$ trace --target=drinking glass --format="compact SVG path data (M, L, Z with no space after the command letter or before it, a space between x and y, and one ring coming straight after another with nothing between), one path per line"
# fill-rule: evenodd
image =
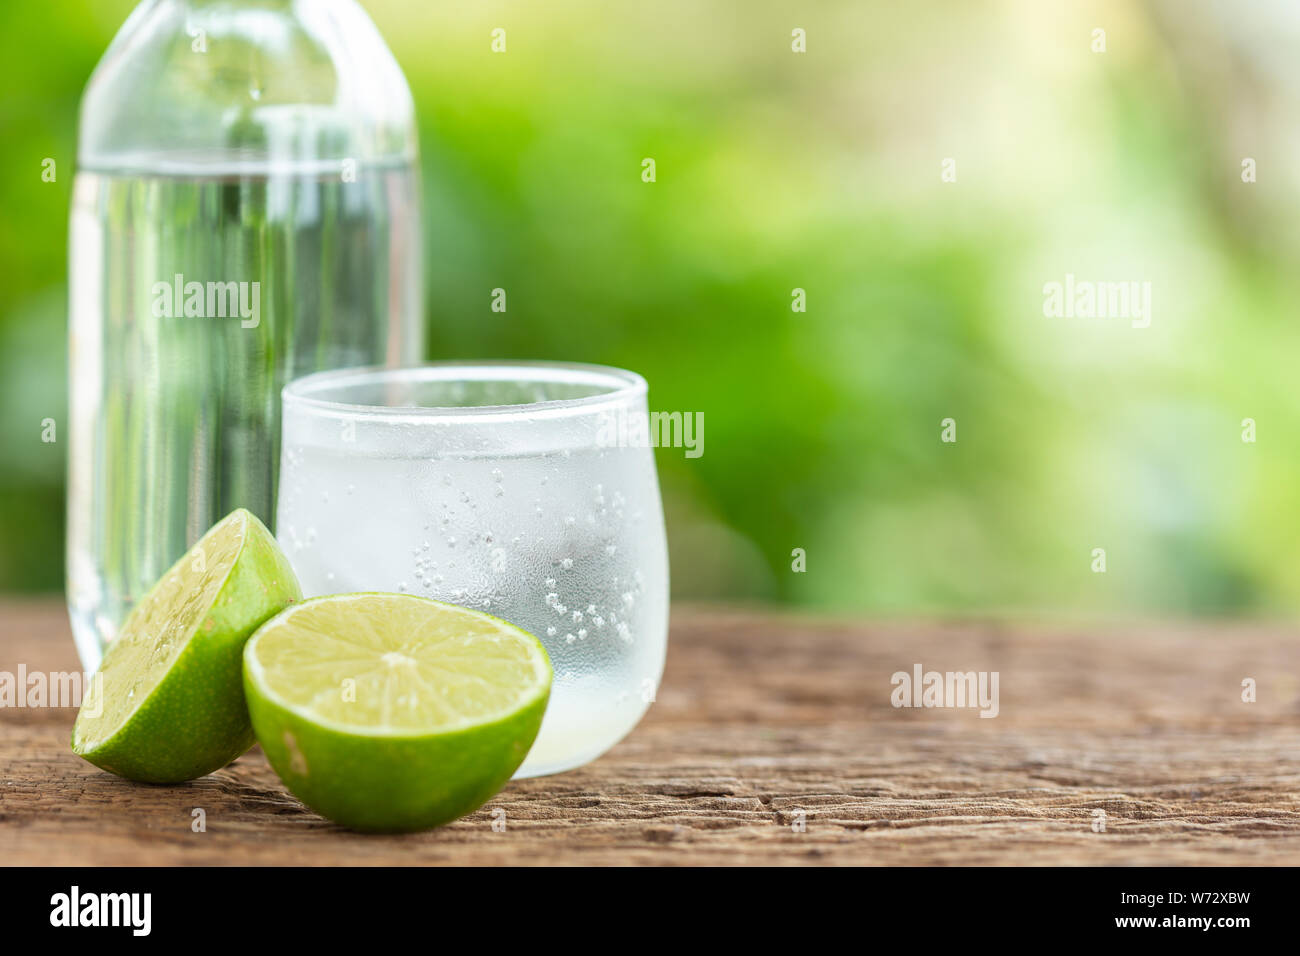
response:
M534 363L436 364L404 369L361 368L319 373L293 381L283 389L283 441L276 532L308 596L355 591L389 591L421 595L491 613L533 633L547 647L555 674L550 703L536 743L516 777L549 774L585 764L616 744L642 718L659 684L666 650L668 571L661 502L647 427L646 382L635 373L592 365Z

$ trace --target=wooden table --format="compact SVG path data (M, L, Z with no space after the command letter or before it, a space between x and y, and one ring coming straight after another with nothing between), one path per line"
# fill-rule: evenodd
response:
M760 612L678 607L674 612L667 673L656 704L641 725L611 753L579 771L510 784L482 810L438 831L402 836L369 836L342 830L307 811L286 792L256 749L221 772L179 787L139 786L99 771L69 753L70 709L0 709L0 864L1300 864L1300 634L1281 626L1207 624L1097 628L992 623L851 623ZM71 671L78 667L62 606L54 600L0 604L0 671ZM1000 713L984 720L974 710L894 708L890 675L919 663L929 670L999 672ZM1241 701L1244 678L1256 680L1257 703ZM193 809L206 813L206 832L192 832ZM494 808L506 811L504 832L492 829Z

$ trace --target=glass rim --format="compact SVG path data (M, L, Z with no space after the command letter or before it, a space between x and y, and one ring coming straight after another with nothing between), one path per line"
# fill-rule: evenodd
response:
M377 365L343 368L311 373L292 380L281 389L282 405L340 417L444 423L459 420L479 422L580 414L623 405L646 395L648 387L644 377L632 371L598 364L515 360L446 360L398 367ZM345 385L393 382L441 382L522 381L527 382L605 386L609 390L576 398L552 399L516 404L467 406L413 405L382 405L344 402L316 395Z

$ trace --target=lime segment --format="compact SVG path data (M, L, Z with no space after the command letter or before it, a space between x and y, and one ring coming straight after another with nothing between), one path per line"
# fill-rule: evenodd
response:
M260 624L302 596L295 576L268 530L251 513L239 508L214 526L155 584L130 613L105 656L84 700L73 730L72 750L97 766L130 778L150 782L176 782L192 779L220 768L248 749L253 739L242 692L241 659L243 644Z
M523 760L536 737L549 695L552 673L546 652L534 637L506 622L475 611L414 596L391 594L347 594L308 600L285 611L264 625L245 647L245 688L254 728L270 762L293 793L320 814L357 829L408 830L440 825L477 808L501 788Z

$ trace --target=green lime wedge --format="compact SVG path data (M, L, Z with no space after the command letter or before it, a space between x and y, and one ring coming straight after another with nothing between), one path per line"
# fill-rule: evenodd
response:
M407 831L438 826L477 809L505 784L524 759L537 735L549 697L553 669L544 648L533 636L508 623L479 612L410 595L367 593L316 598L293 606L266 623L245 646L245 690L254 728L268 760L291 792L319 814L356 830Z
M258 626L302 596L294 573L267 528L249 512L239 508L215 525L139 601L106 651L99 670L83 700L72 734L72 750L98 767L137 781L171 783L193 779L223 767L248 749L254 740L243 695L242 653L245 642Z

